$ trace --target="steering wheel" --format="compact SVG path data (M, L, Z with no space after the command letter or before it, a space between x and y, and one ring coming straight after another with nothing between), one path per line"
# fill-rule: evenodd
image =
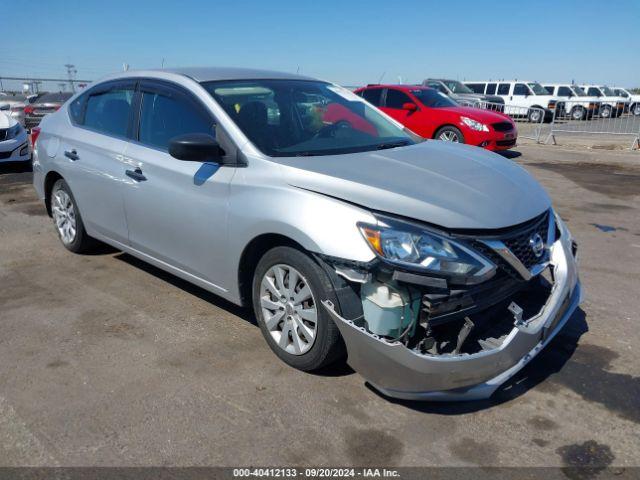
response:
M340 130L353 129L351 123L345 120L340 120L338 122L326 125L319 129L314 138L324 138L335 137Z

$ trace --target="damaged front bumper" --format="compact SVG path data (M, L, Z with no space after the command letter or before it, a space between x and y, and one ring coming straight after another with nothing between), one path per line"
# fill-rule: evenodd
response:
M551 248L550 263L553 267L554 279L553 286L545 304L538 313L522 322L515 322L513 327L502 343L494 348L471 354L440 355L424 354L399 342L391 342L370 332L337 314L330 301L322 302L341 332L347 348L349 364L373 386L385 395L402 399L440 401L484 399L490 397L498 387L514 375L536 356L563 327L580 303L582 298L577 266L570 239L565 236L557 240Z

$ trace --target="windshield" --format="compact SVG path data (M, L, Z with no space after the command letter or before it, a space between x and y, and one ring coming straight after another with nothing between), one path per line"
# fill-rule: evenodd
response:
M619 89L614 89L615 93L619 96L625 97L625 98L629 97L629 95L625 90Z
M410 135L401 127L390 121L362 99L348 90L331 84L317 81L293 80L236 80L203 83L204 88L209 92L256 147L269 156L296 156L329 155L373 150L407 145L415 143Z
M459 105L449 97L438 91L430 88L425 88L423 89L419 89L411 90L411 93L416 97L427 107L433 108L454 107Z
M606 86L603 86L601 89L607 97L608 96L617 96L615 92L613 90Z
M451 91L456 94L472 94L475 92L468 87L462 83L458 81L446 80L444 82Z
M580 97L584 97L588 95L579 87L577 86L572 86L571 89L574 93L576 95Z
M543 86L536 82L531 82L533 83L528 83L528 85L534 93L536 95L549 95L549 91L544 88Z

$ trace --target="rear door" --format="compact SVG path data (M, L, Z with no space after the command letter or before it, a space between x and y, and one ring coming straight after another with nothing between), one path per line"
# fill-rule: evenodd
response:
M88 233L95 236L100 236L126 244L128 236L122 194L122 184L125 178L122 163L123 156L131 130L132 120L132 105L135 88L135 81L120 81L102 84L79 97L70 106L71 120L75 127L64 129L65 134L61 137L58 158L61 163L63 174L73 193Z
M174 84L156 81L142 81L139 86L136 126L134 137L125 154L128 173L123 184L130 245L139 252L174 268L194 280L204 280L208 285L225 290L220 284L223 277L222 270L227 234L227 208L230 183L236 168L217 164L178 160L168 154L169 140L176 136L189 133L207 133L215 136L216 121L205 107L190 92Z

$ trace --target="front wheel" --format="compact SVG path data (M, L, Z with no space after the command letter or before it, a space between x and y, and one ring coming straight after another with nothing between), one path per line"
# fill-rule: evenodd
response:
M344 355L344 345L337 327L321 304L322 300L330 300L334 305L338 304L333 286L328 276L310 256L294 248L282 246L268 251L259 261L254 276L252 290L253 307L261 330L269 346L278 357L290 366L305 371L316 370L334 362Z
M636 116L640 116L640 103L636 103L631 109L632 113Z
M600 117L603 118L610 118L612 114L612 110L611 106L607 105L603 105L600 111Z
M451 126L446 126L439 129L435 134L434 138L438 140L451 142L456 143L465 143L464 137L459 129L455 127Z
M528 117L528 121L531 123L540 123L542 119L543 115L542 111L536 108L534 108L529 110Z
M572 109L571 114L571 118L574 120L578 121L583 120L586 116L586 111L583 107L577 106Z

